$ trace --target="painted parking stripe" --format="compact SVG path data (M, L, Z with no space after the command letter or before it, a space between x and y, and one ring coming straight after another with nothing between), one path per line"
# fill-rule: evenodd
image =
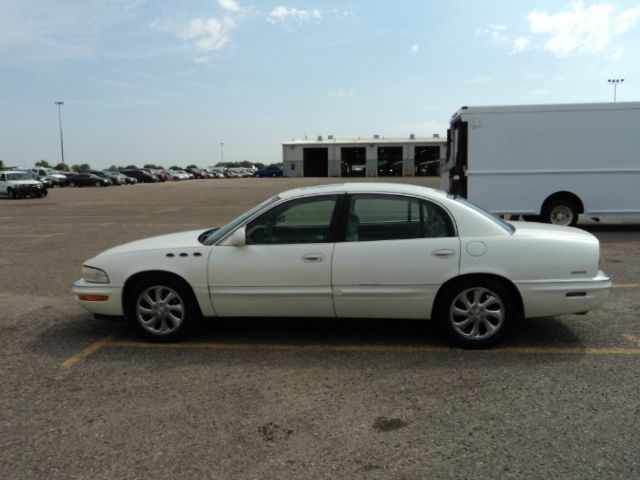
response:
M622 335L626 340L640 348L640 338L634 335L626 333L623 333Z
M61 363L60 367L64 369L68 369L72 367L76 364L83 359L96 352L111 342L112 338L108 336L101 339L91 344L76 354Z
M112 348L133 348L153 350L201 350L254 351L306 351L329 352L376 352L399 353L448 353L493 354L498 353L521 354L591 355L617 355L640 356L640 339L630 334L623 334L624 338L638 347L634 348L610 347L499 347L483 350L466 350L458 348L442 346L367 345L328 345L324 344L310 345L283 344L245 343L213 343L209 342L187 343L149 343L141 341L115 341L110 337L106 337L93 343L78 353L61 363L60 368L69 369L85 358L105 347Z
M285 344L207 343L150 343L134 341L114 341L109 344L110 347L133 348L189 350L261 350L284 351L329 351L352 352L385 352L408 353L448 353L455 352L484 353L545 354L572 354L615 355L640 355L640 348L604 347L500 347L483 350L466 350L452 347L426 346L378 345L307 345Z

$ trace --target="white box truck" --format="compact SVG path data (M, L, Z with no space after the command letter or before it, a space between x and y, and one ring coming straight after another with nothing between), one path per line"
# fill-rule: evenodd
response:
M522 215L527 219L574 226L580 213L592 218L640 215L640 102L628 103L572 104L480 107L463 107L452 116L448 139L448 154L441 169L442 188L465 197L495 214L506 215Z

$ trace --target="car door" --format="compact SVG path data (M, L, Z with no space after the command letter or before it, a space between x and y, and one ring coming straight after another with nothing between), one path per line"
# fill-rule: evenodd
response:
M346 223L345 241L337 243L334 250L332 278L335 310L338 317L415 318L428 318L431 313L431 307L439 286L459 273L460 243L455 230L455 225L447 211L441 206L426 200L408 196L385 194L359 194L349 196Z
M212 248L209 259L208 279L211 299L217 314L221 316L304 316L327 317L334 316L331 282L331 269L338 204L343 195L321 195L294 199L278 204L245 225L246 245L236 246L224 241Z

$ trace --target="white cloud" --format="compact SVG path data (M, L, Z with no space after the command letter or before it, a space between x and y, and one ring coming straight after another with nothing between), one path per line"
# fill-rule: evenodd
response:
M534 10L529 13L527 17L531 34L548 36L549 37L543 44L543 48L559 57L563 57L575 51L591 54L604 52L611 42L614 35L624 33L634 26L640 14L640 7L635 8L624 11L614 18L613 13L616 7L609 3L593 4L585 8L583 0L578 0L571 3L571 8L551 14L545 11Z
M236 0L218 0L218 4L224 9L230 12L236 13L240 13L244 10L243 9L238 3Z
M517 38L516 38L513 43L513 47L512 52L514 53L518 53L524 51L528 49L530 44L530 40L528 37L522 36Z
M613 34L619 34L624 33L634 26L640 16L640 7L636 7L636 8L628 10L619 15L616 20L616 26Z
M413 44L410 48L410 54L412 54L412 55L418 52L420 47L418 44Z
M184 40L191 41L193 45L199 50L208 51L218 50L230 41L229 32L234 29L236 25L234 20L229 17L225 17L221 20L214 18L197 18L190 21L187 27L178 32L178 36Z
M277 6L268 14L267 19L272 23L279 22L293 21L299 23L305 22L313 19L318 20L322 17L321 11L315 8L308 10L293 8L289 8L285 6Z
M505 34L507 27L500 25L496 25L486 28L477 28L474 32L478 35L485 35L490 37L494 40L498 42L503 42L507 40L507 36Z

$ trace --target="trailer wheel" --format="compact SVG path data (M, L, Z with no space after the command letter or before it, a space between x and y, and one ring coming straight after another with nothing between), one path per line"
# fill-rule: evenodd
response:
M574 201L568 198L557 198L548 202L544 207L542 213L542 217L543 221L551 224L567 226L574 226L577 224L579 212L578 208Z

